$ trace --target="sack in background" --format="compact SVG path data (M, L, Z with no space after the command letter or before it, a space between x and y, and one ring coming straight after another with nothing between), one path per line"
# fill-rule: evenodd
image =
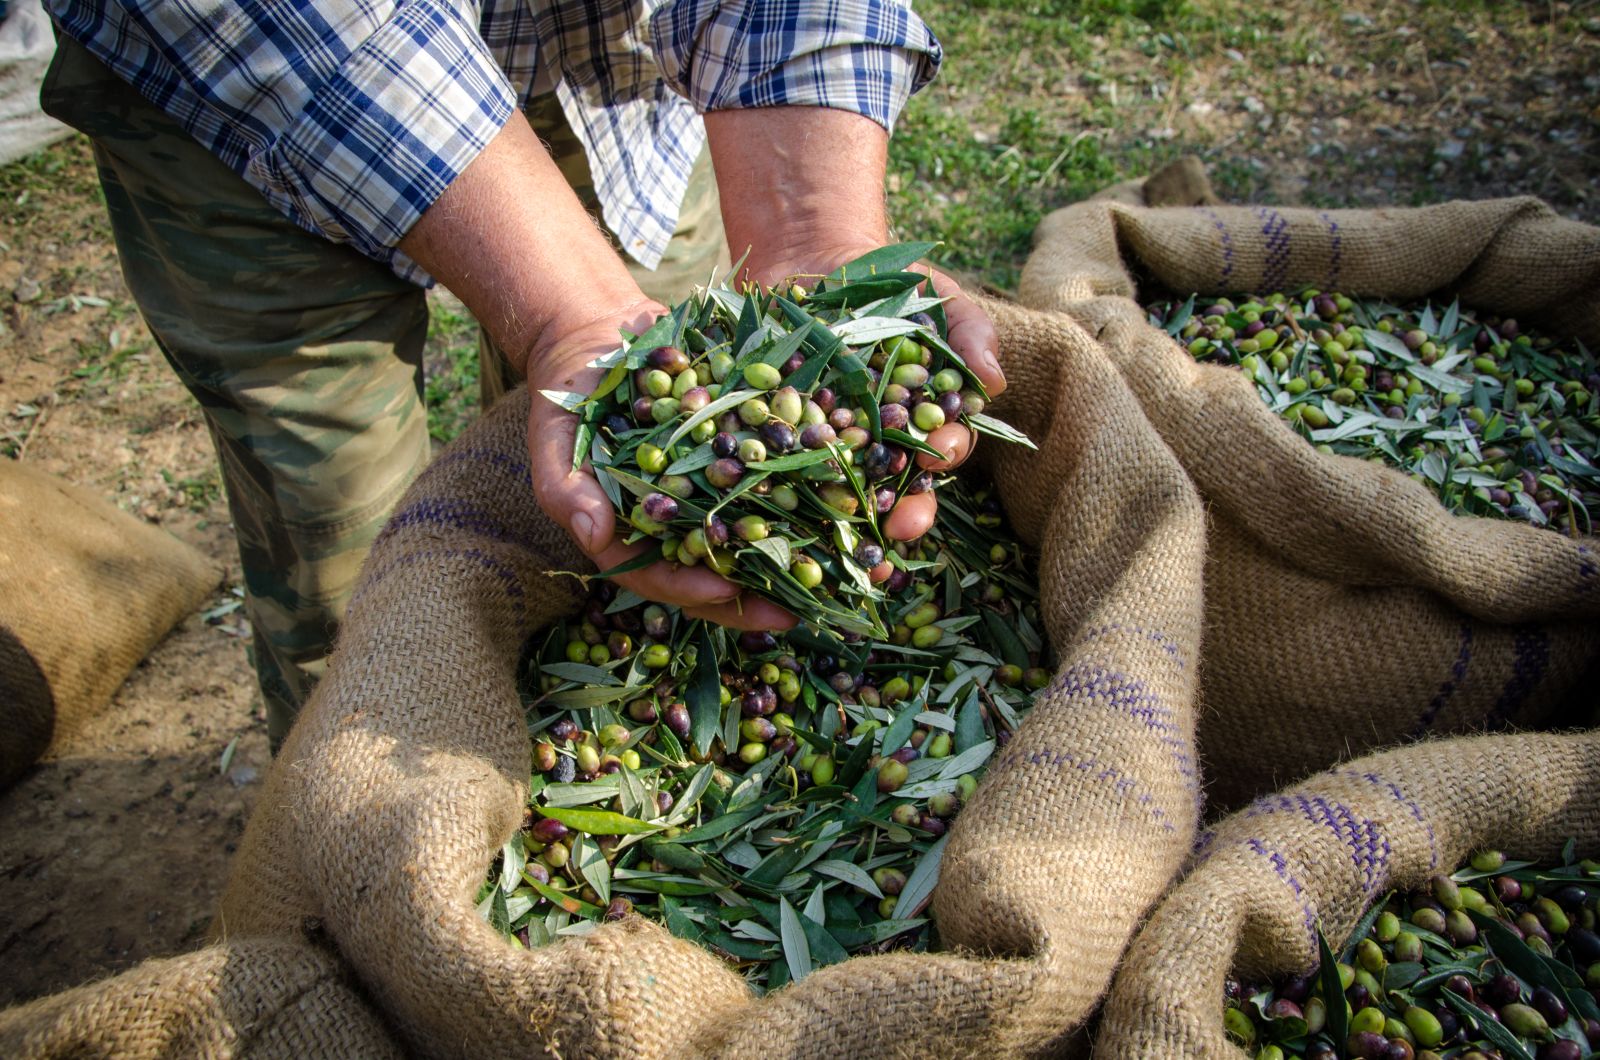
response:
M221 571L198 551L168 533L123 512L92 493L13 460L0 460L0 789L12 782L44 752L54 734L64 732L105 707L132 669L178 621L194 611L221 581Z
M1213 518L1206 568L1208 623L1203 647L1201 751L1212 801L1228 806L1349 756L1413 736L1571 723L1589 717L1569 700L1591 696L1600 648L1600 542L1499 520L1450 516L1428 490L1395 470L1318 452L1267 408L1241 371L1197 362L1132 303L1135 273L1176 292L1272 291L1305 285L1402 300L1440 293L1591 344L1600 338L1600 230L1562 219L1534 199L1516 199L1399 210L1334 211L1256 207L1139 208L1115 202L1086 202L1053 213L1040 224L1020 288L1025 303L1070 313L1097 336L1205 499Z
M1142 1060L1155 1056L1245 1060L1250 1055L1228 1040L1223 1028L1224 977L1233 969L1253 979L1306 972L1318 962L1317 925L1336 950L1371 904L1391 889L1419 889L1435 874L1450 871L1478 848L1502 849L1514 857L1554 861L1568 839L1576 839L1579 852L1600 850L1600 732L1577 735L1520 734L1433 741L1373 755L1256 802L1222 822L1202 839L1196 865L1162 902L1125 956L1096 1032L1096 1060Z

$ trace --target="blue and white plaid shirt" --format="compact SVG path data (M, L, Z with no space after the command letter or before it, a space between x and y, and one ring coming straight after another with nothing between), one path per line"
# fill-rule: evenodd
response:
M889 128L911 93L932 79L940 60L939 44L905 0L482 0L482 6L463 0L44 0L60 27L171 116L299 225L388 263L401 275L425 283L427 276L394 247L422 214L529 97L554 91L587 153L606 221L630 256L653 268L672 235L689 173L705 139L699 111L781 104L819 105L855 111Z

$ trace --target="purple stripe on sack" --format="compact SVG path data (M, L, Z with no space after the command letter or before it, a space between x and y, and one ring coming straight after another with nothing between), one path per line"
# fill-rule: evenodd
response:
M1207 829L1199 834L1190 853L1196 864L1209 858L1212 852L1212 846L1216 838L1216 833L1214 829Z
M1426 734L1434 720L1463 681L1470 664L1473 635L1472 626L1464 623L1460 629L1457 658L1452 666L1449 679L1443 682L1411 733L1411 738L1416 739Z
M484 447L449 448L432 462L430 471L446 465L468 461L484 463L503 471L527 486L531 491L532 483L530 470L527 463L498 450Z
M1384 881L1392 848L1378 823L1356 813L1346 804L1318 797L1297 794L1264 798L1252 803L1242 816L1249 818L1276 813L1294 812L1310 823L1322 825L1330 830L1347 849L1353 865L1361 878L1364 893L1371 895Z
M1491 727L1503 727L1518 711L1543 678L1550 660L1550 644L1548 635L1543 629L1529 628L1518 632L1514 639L1512 672L1494 706L1486 717L1484 722Z
M1235 256L1231 235L1225 223L1215 210L1203 206L1195 208L1209 218L1220 237L1223 266L1218 276L1219 285L1228 280L1234 270Z
M1174 719L1173 712L1141 681L1128 675L1081 663L1068 667L1052 683L1046 694L1061 694L1103 704L1118 712L1137 719L1158 736L1192 790L1198 788L1198 778L1191 743Z
M501 519L463 500L438 498L429 498L418 501L393 514L380 539L412 526L440 526L488 537L497 541L532 546L534 542L532 538L508 529Z
M1364 781L1380 788L1385 794L1394 799L1409 811L1415 820L1423 826L1430 846L1430 868L1437 868L1439 863L1436 837L1433 829L1426 819L1418 803L1410 797L1396 784L1375 773L1347 769L1338 771L1337 775Z
M1579 544L1576 548L1580 558L1578 566L1578 572L1581 579L1591 579L1600 569L1593 558L1592 550L1588 546ZM1596 583L1592 580L1580 582L1579 592L1586 593L1592 590Z
M1157 630L1149 630L1139 626L1119 623L1111 623L1089 630L1078 643L1086 643L1092 640L1115 633L1127 633L1144 638L1156 644L1182 669L1187 668L1187 663L1175 637L1170 634Z
M501 560L478 549L428 549L405 554L390 562L368 571L364 576L358 589L351 595L350 606L354 607L373 589L390 575L405 568L424 561L435 562L444 560L465 559L476 561L478 565L496 576L506 597L510 600L515 611L519 614L525 613L524 599L526 594L516 569Z
M1176 832L1176 827L1170 815L1158 804L1150 793L1140 788L1137 781L1114 766L1103 765L1092 755L1080 757L1072 752L1044 748L1025 755L1016 748L996 760L994 771L998 773L1017 765L1047 766L1060 771L1072 770L1084 774L1087 779L1100 782L1109 782L1116 793L1125 798L1132 797L1135 803L1145 808L1155 822L1166 832Z
M1329 237L1329 257L1327 278L1324 287L1331 290L1337 290L1342 266L1342 231L1337 221L1326 211L1318 213L1319 218L1327 224Z
M1260 230L1266 241L1266 247L1261 284L1268 291L1274 290L1282 285L1287 276L1290 247L1290 235L1288 222L1278 211L1265 206L1256 208L1255 213L1263 222Z
M1269 847L1261 839L1248 839L1244 845L1254 853L1266 859L1282 882L1289 887L1301 909L1308 944L1314 948L1316 944L1316 918L1305 896L1303 887L1299 880L1289 871L1287 858L1281 853Z

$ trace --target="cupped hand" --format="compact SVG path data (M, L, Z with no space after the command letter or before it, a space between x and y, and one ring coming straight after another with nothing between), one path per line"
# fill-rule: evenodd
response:
M591 394L605 373L589 364L618 347L620 328L639 335L667 310L656 302L644 300L616 308L577 326L548 328L528 358L527 378L530 395L528 446L533 487L541 507L568 531L580 548L604 571L645 552L644 544L622 544L611 502L600 486L587 459L577 471L571 466L579 418L540 393L541 389ZM663 562L613 577L615 582L648 599L681 607L686 614L738 629L782 630L794 626L796 619L777 605L740 591L738 586L706 569L679 566Z
M948 343L979 379L991 398L1003 392L1007 384L996 355L998 343L996 331L984 310L968 296L951 276L926 264L916 264L910 270L929 274L936 295L948 299L943 306L949 326ZM792 282L808 287L843 264L879 247L877 240L862 240L818 248L812 246L798 252L774 247L754 247L747 259L744 278L767 285ZM936 493L931 491L901 498L884 524L884 533L892 539L908 541L921 537L933 524L937 509ZM928 444L946 455L942 460L924 452L916 457L919 466L932 471L945 471L960 465L972 452L977 440L969 428L951 422L929 433ZM887 563L872 573L874 580L884 580L893 570Z

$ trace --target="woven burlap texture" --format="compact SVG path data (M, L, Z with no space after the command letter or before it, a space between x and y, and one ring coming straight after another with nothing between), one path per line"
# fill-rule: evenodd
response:
M1452 517L1426 488L1398 472L1356 459L1320 454L1266 407L1242 372L1199 362L1148 321L1133 300L1135 274L1176 292L1291 290L1304 285L1388 298L1449 297L1590 343L1600 332L1600 230L1563 220L1534 200L1519 199L1402 210L1332 211L1234 207L1144 208L1094 201L1055 212L1042 222L1020 286L1026 303L1069 313L1094 332L1207 502L1212 521L1206 569L1208 622L1202 672L1201 749L1212 801L1231 806L1351 755L1423 735L1560 724L1572 719L1600 654L1600 544L1507 521Z
M54 734L64 733L105 706L131 670L176 623L196 609L221 580L221 570L196 550L168 533L128 515L96 495L15 460L0 460L0 789L42 755Z
M472 898L495 853L523 816L530 747L515 689L515 665L526 637L575 605L576 580L548 572L582 568L569 542L534 506L524 455L527 396L511 397L444 451L406 497L369 558L328 673L273 766L222 903L223 932L291 933L306 915L318 917L411 1047L426 1055L743 1056L1028 1054L1058 1049L1104 991L1117 955L1188 853L1199 817L1193 722L1204 512L1175 459L1149 428L1119 376L1084 332L1063 318L994 305L1009 370L1053 384L1014 389L1000 410L1041 442L1041 452L986 446L1016 525L1042 549L1043 614L1063 665L1030 719L1000 756L953 829L934 906L948 953L867 955L824 969L760 1001L715 957L637 917L532 952L511 947L476 915Z
M302 1060L307 1057L371 1060L402 1055L376 1014L362 1000L334 955L291 938L238 940L174 958L150 960L115 978L75 988L0 1013L0 1054L15 1060L63 1060L99 1057L135 1060L182 1057Z
M1196 865L1162 902L1128 951L1106 1004L1093 1051L1097 1060L1143 1060L1156 1056L1243 1060L1249 1055L1228 1040L1222 1027L1224 977L1232 970L1253 977L1307 972L1316 962L1318 925L1336 948L1367 909L1390 888L1413 889L1464 861L1477 848L1501 849L1520 858L1556 860L1568 839L1576 839L1579 851L1600 851L1600 733L1576 735L1516 734L1431 741L1363 758L1276 795L1261 798L1202 837Z

